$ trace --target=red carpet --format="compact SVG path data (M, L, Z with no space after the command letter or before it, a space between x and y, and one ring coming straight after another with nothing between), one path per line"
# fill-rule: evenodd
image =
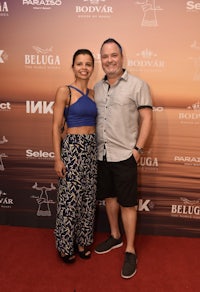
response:
M124 247L114 250L109 253L102 255L92 254L92 258L87 261L78 258L75 264L69 266L60 261L55 250L53 230L51 229L0 226L0 291L3 292L104 292L130 292L134 291L149 292L182 292L187 291L195 292L200 291L200 238L171 237L157 236L137 235L136 241L136 245L138 257L138 267L136 275L132 278L128 280L122 279L120 275L121 267L123 260L123 255ZM99 242L106 237L106 233L97 233L95 236L95 243Z

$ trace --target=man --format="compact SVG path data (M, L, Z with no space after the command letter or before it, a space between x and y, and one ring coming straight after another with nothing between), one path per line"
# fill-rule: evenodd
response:
M144 146L150 133L152 122L152 102L148 85L142 80L129 74L123 67L123 54L121 45L115 39L108 39L103 42L100 52L102 67L106 75L103 79L95 85L95 100L98 108L97 125L98 161L98 181L97 186L98 190L97 197L98 200L105 200L106 204L106 210L110 226L111 234L107 240L99 244L95 249L95 253L102 254L108 252L123 245L122 236L118 222L120 212L125 233L126 241L125 257L121 272L122 278L131 278L136 272L137 259L134 244L136 228L137 212L137 163L143 151Z

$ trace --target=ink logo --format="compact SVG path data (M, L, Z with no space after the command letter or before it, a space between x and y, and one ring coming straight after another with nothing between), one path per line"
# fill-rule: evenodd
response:
M178 115L178 117L181 123L185 124L189 124L198 125L200 124L200 100L197 100L196 102L188 106L184 112L180 112Z
M196 12L199 12L200 10L200 2L194 1L187 1L186 4L186 11L189 12L194 12L192 13Z
M50 160L54 159L54 152L50 152L44 151L40 149L41 150L37 150L35 151L31 149L27 149L26 152L26 158L29 159L39 159Z
M1 64L5 63L8 59L8 55L7 54L4 50L0 50L0 64Z
M55 204L56 202L52 200L49 199L48 192L49 192L56 189L52 182L50 186L50 187L43 186L39 187L37 183L37 182L31 187L39 192L39 194L38 196L32 195L31 198L35 199L38 205L37 214L37 216L51 216L50 204Z
M57 7L62 5L62 1L60 0L23 0L22 3L23 5L32 6L34 10L49 10L53 7Z
M147 200L139 199L138 206L138 211L143 212L150 212L153 208L154 210L154 203L150 200L149 199Z
M13 199L8 197L7 193L6 193L1 190L0 191L0 204L1 208L11 208L14 204L14 203Z
M195 166L200 167L200 157L190 156L174 156L174 161L182 164L188 166Z
M139 199L138 206L138 211L143 212L150 212L153 208L154 210L155 205L152 201L148 199L149 200ZM106 204L105 200L99 200L101 201L97 201L97 205L100 206L104 206L104 208Z
M130 69L130 71L143 71L157 72L161 72L162 70L165 66L165 61L158 58L158 55L149 49L145 48L147 49L145 49L138 53L136 53L136 58L132 60L133 59L129 59L127 64Z
M158 26L157 15L157 11L159 11L163 10L160 6L156 5L156 0L148 0L144 1L141 1L143 2L137 1L136 4L139 5L140 5L143 12L143 16L141 24L142 27L156 27Z
M7 13L9 13L7 1L0 1L0 17L3 16L1 17L5 16L9 16L9 14Z
M45 101L26 101L26 113L29 114L37 114L35 113L42 114L53 114L53 106L54 102L53 101L49 102Z
M190 46L190 47L193 51L194 53L192 57L189 57L189 58L193 63L194 69L193 80L196 81L200 81L200 54L199 56L200 48L200 43L199 43L195 40Z
M83 4L75 6L75 12L79 18L93 18L93 19L97 18L101 19L110 18L113 13L113 7L105 4L107 0L82 0L82 2Z
M24 63L25 61L25 68L30 69L60 69L60 58L58 55L54 54L53 53L53 47L47 48L48 49L43 49L37 46L34 46L32 47L35 52L34 54L27 54L26 53Z
M200 219L200 200L191 200L187 198L183 197L181 197L180 200L181 201L180 204L175 204L171 206L171 216L176 217L188 218L195 219Z

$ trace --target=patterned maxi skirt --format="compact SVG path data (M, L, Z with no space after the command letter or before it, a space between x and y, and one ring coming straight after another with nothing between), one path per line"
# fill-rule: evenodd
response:
M96 187L97 165L97 159L96 134L83 135L73 134L68 134L63 141L61 155L66 167L66 177L62 179L59 179L58 187L57 206L56 229L55 227L56 245L58 251L66 255L73 254L74 250L74 244L77 244L81 246L88 246L92 244L93 240L93 234L95 214L96 198Z

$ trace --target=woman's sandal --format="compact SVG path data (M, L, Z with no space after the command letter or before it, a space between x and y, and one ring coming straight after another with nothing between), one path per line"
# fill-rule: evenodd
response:
M85 246L83 251L77 250L79 251L77 251L80 258L85 259L90 259L91 255L91 251L87 249L86 250Z
M59 251L60 258L66 263L71 264L75 262L76 258L74 254L70 255L65 255L63 256Z

